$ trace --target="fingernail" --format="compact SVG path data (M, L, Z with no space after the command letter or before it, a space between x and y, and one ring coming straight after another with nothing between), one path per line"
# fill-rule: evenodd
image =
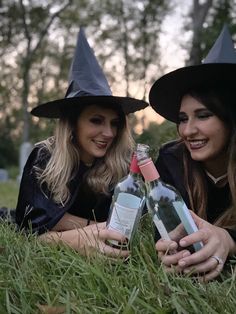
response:
M187 257L191 255L192 254L188 251L187 251L183 252L182 258L183 257Z
M170 245L170 249L175 249L176 247L176 243L171 243Z
M179 266L183 266L182 267L186 265L186 262L184 261L179 261L178 265L179 263Z
M186 241L184 240L180 240L180 242L179 242L181 246L186 246Z

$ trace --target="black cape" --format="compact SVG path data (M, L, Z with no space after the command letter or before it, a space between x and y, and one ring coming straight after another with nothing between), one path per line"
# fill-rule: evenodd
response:
M56 225L66 212L87 219L95 220L99 222L106 221L111 203L111 195L97 194L92 191L87 185L84 179L89 170L81 161L80 167L78 172L69 183L69 187L71 194L70 200L63 206L54 202L50 196L50 193L45 186L40 187L35 174L35 166L45 167L50 157L49 153L37 146L33 150L28 159L24 168L20 188L16 210L16 222L19 227L40 234L52 229Z

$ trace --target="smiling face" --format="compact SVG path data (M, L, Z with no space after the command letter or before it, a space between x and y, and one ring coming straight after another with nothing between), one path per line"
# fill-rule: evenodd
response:
M221 120L205 106L200 102L191 96L189 95L185 95L182 100L180 108L178 131L191 155L192 159L203 162L205 168L213 174L219 172L225 171L227 156L226 151L230 136L230 130L225 123Z
M118 114L115 110L109 108L105 108L95 105L91 105L84 109L79 116L77 121L76 130L77 142L79 147L80 157L83 162L88 163L92 163L95 158L100 158L104 156L110 147L114 140L117 134L120 123L120 118Z

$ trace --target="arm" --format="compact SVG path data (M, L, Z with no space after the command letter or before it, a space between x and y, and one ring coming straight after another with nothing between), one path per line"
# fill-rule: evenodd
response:
M105 222L87 226L87 227L58 232L56 231L50 231L44 234L39 237L41 241L48 243L57 244L64 244L79 252L84 255L89 255L93 253L97 252L113 257L128 257L130 252L126 250L116 249L106 244L106 240L111 239L116 240L120 242L125 242L125 237L117 232L110 230L106 229L106 222Z
M59 221L52 229L52 231L64 231L73 229L86 227L86 226L90 224L94 224L95 222L90 220L73 215L69 214L70 213L65 213L64 215Z

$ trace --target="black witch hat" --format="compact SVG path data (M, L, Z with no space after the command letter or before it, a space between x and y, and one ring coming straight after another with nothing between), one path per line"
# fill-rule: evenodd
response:
M113 108L121 107L125 114L131 113L143 109L149 104L142 100L126 97L113 96L106 78L92 50L87 41L83 28L81 28L78 37L74 57L71 66L69 78L69 85L66 93L65 98L52 101L39 105L31 111L32 114L39 117L54 118L60 118L64 110L69 110L79 106L85 106L91 104L107 104L115 107Z
M178 114L182 97L189 89L204 87L218 87L223 86L231 90L235 90L236 76L236 54L231 36L229 32L228 28L225 24L218 38L206 57L200 65L184 67L171 72L163 76L155 82L151 88L149 95L149 100L151 105L155 111L165 118L176 123L178 120Z

